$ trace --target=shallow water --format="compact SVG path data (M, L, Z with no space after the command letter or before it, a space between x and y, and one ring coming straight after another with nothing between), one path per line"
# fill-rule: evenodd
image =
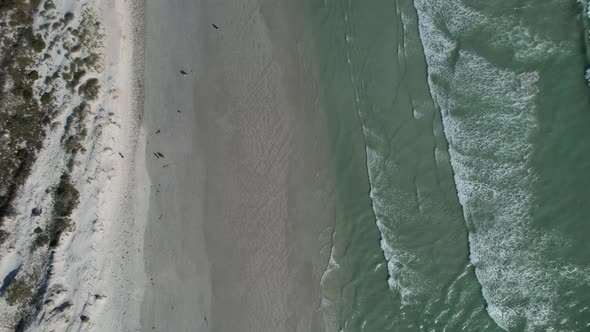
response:
M590 97L584 75L587 64L583 5L572 1L462 1L310 0L311 55L318 69L320 107L326 116L331 140L334 180L340 206L325 254L330 258L322 281L327 331L497 331L502 329L536 331L581 331L590 325L590 276L589 242L585 241L590 210L584 200L590 193L590 178L586 175L590 161Z

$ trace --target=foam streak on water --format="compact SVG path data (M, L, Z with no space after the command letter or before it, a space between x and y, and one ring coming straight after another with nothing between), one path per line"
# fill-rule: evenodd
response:
M376 1L359 3L349 0L342 14L345 30L345 52L350 84L353 89L355 108L363 131L371 200L376 224L381 236L380 245L387 263L388 285L394 297L400 300L402 308L398 317L406 329L416 328L430 318L415 319L417 314L425 312L424 308L440 301L440 292L464 269L466 240L457 238L464 234L465 229L456 198L452 197L453 189L447 151L440 123L425 83L414 78L423 73L424 67L415 26L415 13L410 2L404 4ZM415 311L411 318L404 318L405 313ZM378 8L379 14L370 8Z
M573 280L586 280L579 267L560 261L547 261L546 254L554 243L568 243L556 233L537 231L532 215L535 204L534 190L538 177L531 163L536 148L531 142L538 129L538 115L535 101L539 93L538 84L542 78L539 72L526 65L516 68L513 63L537 63L556 55L564 45L535 34L519 21L518 17L509 15L487 16L455 0L414 0L419 19L419 30L426 55L431 93L440 107L459 198L470 233L470 259L476 267L476 275L482 286L483 295L488 305L488 313L501 328L513 330L572 330L573 323L568 321L563 306L558 302L564 285ZM492 57L475 47L471 47L466 37L475 31L479 31L492 51L498 49L511 49L511 53L505 62L498 61L502 54Z
M409 251L402 250L391 245L393 235L384 221L395 217L390 214L399 214L405 212L408 216L411 211L398 211L404 208L399 206L397 211L389 211L388 206L394 198L400 199L405 194L400 192L385 198L378 188L378 183L388 181L380 178L382 174L374 170L396 168L393 161L387 159L387 155L369 146L367 141L369 137L380 140L379 135L372 132L363 119L364 118L359 95L359 88L360 84L355 76L355 71L351 58L351 52L354 48L352 33L352 29L347 12L351 6L351 1L349 0L343 16L347 30L345 38L346 42L346 53L350 82L353 87L355 96L355 108L361 124L365 141L368 174L371 186L370 195L378 229L381 235L380 244L387 262L389 276L388 281L389 287L395 290L401 294L402 303L407 304L411 303L421 289L429 288L426 284L425 278L409 268L404 263L419 260ZM412 196L405 201L412 201ZM380 145L385 145L382 141Z

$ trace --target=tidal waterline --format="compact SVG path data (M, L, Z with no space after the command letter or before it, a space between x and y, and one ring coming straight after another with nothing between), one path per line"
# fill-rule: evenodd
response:
M590 213L583 203L590 187L585 172L590 164L588 132L589 116L588 87L584 77L587 32L583 24L582 5L572 2L503 1L499 2L471 1L468 5L447 0L431 1L309 1L313 60L316 64L320 98L319 107L326 115L332 152L335 194L340 202L332 230L326 235L328 264L322 280L327 331L435 331L464 329L478 331L555 329L574 331L585 327L588 321L588 267L585 221Z

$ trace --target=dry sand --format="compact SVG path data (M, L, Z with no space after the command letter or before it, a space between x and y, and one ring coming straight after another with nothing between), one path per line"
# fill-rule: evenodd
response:
M288 10L268 1L192 0L148 1L145 8L145 88L144 129L147 133L146 158L151 185L149 215L145 237L145 262L148 284L141 310L142 331L323 331L319 309L319 233L325 226L330 209L324 176L326 169L321 120L314 108L315 97L298 47L298 13L291 7L289 17L282 15Z

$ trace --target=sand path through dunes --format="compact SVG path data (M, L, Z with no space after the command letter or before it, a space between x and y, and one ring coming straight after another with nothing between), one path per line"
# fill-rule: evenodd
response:
M321 331L319 312L319 234L329 219L328 195L321 118L314 109L309 79L298 52L297 33L297 11L288 17L282 15L288 10L275 3L252 0L241 1L217 0L175 0L163 2L146 1L145 128L148 133L146 152L149 174L152 182L149 217L145 243L146 269L150 281L142 307L143 330L177 331Z

